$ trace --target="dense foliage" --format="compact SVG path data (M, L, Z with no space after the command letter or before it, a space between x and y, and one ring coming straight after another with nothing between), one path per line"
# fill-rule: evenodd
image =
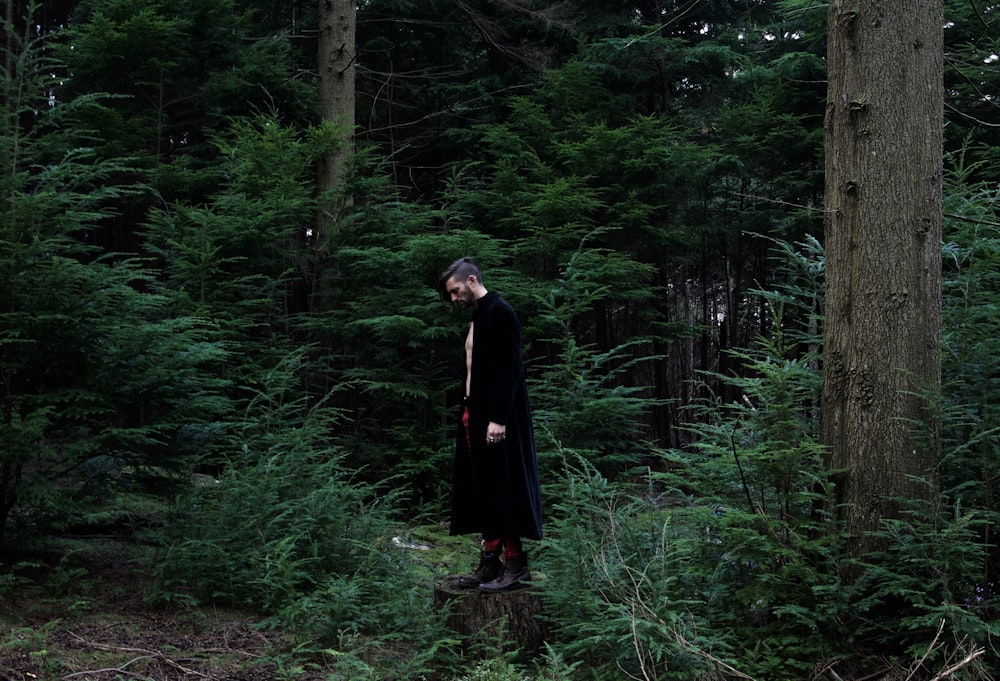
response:
M852 562L841 553L818 436L823 298L822 201L825 5L813 0L706 2L370 1L358 3L357 145L333 230L317 240L316 163L341 137L316 111L316 3L221 0L9 2L0 117L0 541L10 555L42 535L91 521L118 492L156 493L169 510L138 522L161 552L149 601L162 606L236 605L307 642L302 655L335 648L339 678L760 678L930 678L947 668L974 680L996 667L998 465L997 273L1000 269L995 92L999 13L978 3L946 2L948 110L943 392L925 396L942 417L944 449L934 504L910 504L904 518L885 523L887 553ZM470 671L454 667L462 648L430 609L431 576L389 543L400 527L444 519L465 319L437 298L436 274L462 255L472 255L522 317L545 491L548 536L532 554L546 580L547 650L533 661L495 658Z

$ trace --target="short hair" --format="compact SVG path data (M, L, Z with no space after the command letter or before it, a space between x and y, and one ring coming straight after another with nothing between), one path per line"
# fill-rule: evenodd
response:
M447 282L454 277L464 280L471 276L475 276L480 283L482 283L482 276L479 268L473 260L469 257L463 257L453 263L441 273L438 284L438 288L443 300L448 301L449 297L447 289Z

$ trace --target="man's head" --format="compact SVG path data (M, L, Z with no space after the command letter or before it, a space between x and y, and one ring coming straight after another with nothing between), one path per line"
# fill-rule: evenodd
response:
M443 298L460 307L475 306L478 299L488 292L483 285L480 270L471 258L465 257L451 264L441 275L439 281L439 289Z

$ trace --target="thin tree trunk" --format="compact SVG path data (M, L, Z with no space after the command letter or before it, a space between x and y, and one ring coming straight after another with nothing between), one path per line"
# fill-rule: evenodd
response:
M13 52L15 47L14 18L14 6L15 0L7 0L5 7L5 46L4 65L5 73L8 79L12 78L13 74ZM4 102L5 105L10 102Z
M933 394L940 385L942 136L943 124L943 0L831 0L828 17L828 95L826 119L826 212L827 292L821 437L828 450L830 468L843 472L836 476L838 512L853 540L853 553L863 555L878 544L871 533L879 528L881 519L898 517L898 500L930 497L934 490L916 479L930 479L939 456L936 426L923 393Z
M338 147L330 151L320 164L319 190L326 199L321 203L321 211L314 240L321 247L330 239L339 216L336 198L340 192L340 201L344 201L341 191L353 147L353 134L355 123L355 60L356 4L354 0L319 0L319 27L318 50L319 76L319 98L322 116L342 129Z

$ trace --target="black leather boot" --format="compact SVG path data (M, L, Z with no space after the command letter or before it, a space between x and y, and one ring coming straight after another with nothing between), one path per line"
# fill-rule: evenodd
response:
M521 555L507 559L502 573L494 579L490 581L485 581L478 585L479 590L486 592L498 592L508 590L516 587L520 585L522 581L529 581L531 577L527 561L527 554L523 553Z
M503 566L500 560L500 551L483 551L480 555L480 561L478 567L470 574L457 577L452 580L452 583L461 588L475 588L485 582L489 582L497 578L502 572Z

